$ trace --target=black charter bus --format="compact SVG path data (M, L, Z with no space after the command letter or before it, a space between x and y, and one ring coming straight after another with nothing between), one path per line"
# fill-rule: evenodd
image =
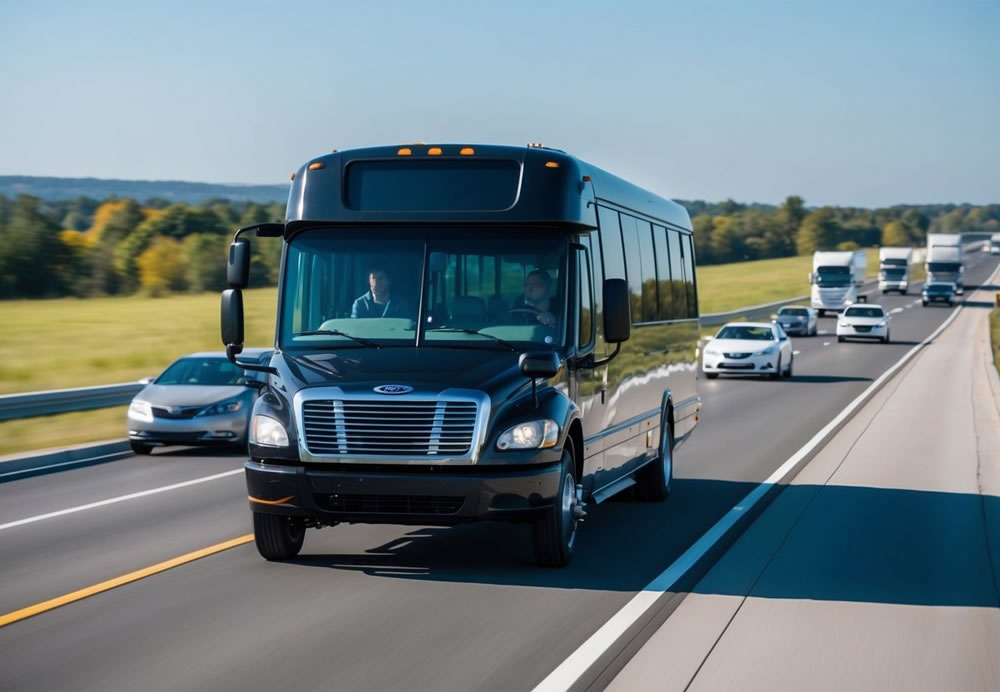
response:
M238 231L230 248L227 289L222 298L222 336L230 358L237 360L243 343L242 289L249 284L250 235L283 237L275 349L263 390L253 409L246 477L258 551L270 561L297 556L306 530L346 522L447 525L484 519L532 523L535 557L541 565L569 564L585 507L629 488L637 500L662 501L669 495L675 450L693 431L701 405L696 386L698 306L691 224L686 209L560 151L539 146L409 145L336 152L310 160L293 175L285 224L259 224Z

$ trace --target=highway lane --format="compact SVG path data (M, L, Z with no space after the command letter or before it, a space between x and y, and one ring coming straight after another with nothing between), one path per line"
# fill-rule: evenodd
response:
M541 570L532 565L527 528L484 525L443 529L349 526L309 533L301 561L283 565L264 563L250 544L0 629L0 689L214 688L231 689L289 688L388 689L525 688L539 681L751 488L781 463L912 345L837 344L833 335L796 339L796 378L778 383L737 378L701 382L705 415L694 438L679 451L674 496L664 506L615 501L593 508L580 536L579 555L568 570ZM243 485L228 478L199 485L0 532L0 551L17 559L0 561L5 612L250 530ZM0 485L1 523L70 506L141 489L145 473L158 482L174 482L240 466L238 457L195 458L173 453ZM937 327L951 311L918 307L899 312L893 324L893 339L913 343ZM986 257L971 257L968 284L982 282L997 263ZM913 295L872 297L891 309L920 299ZM824 318L820 328L833 330L833 318ZM16 496L19 513L6 509ZM44 586L29 583L46 573ZM101 483L83 477L103 473Z

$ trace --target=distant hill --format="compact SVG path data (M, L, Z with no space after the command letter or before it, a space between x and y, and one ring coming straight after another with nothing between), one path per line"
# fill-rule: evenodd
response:
M265 204L275 202L287 202L289 184L261 185L221 184L178 181L144 181L86 178L73 178L18 176L0 176L0 194L12 199L20 194L27 194L46 200L71 200L81 196L97 200L103 200L111 196L134 199L143 202L150 199L159 198L172 203L179 202L198 204L210 199L225 199L233 201L246 201Z

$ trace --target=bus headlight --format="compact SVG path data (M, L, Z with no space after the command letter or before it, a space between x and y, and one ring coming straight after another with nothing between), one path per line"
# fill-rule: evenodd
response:
M280 422L268 416L260 415L253 415L249 437L249 442L260 446L275 447L286 447L289 443L287 433L285 429Z
M496 444L497 449L502 451L509 450L545 448L554 446L557 442L559 427L554 420L546 419L521 423L510 428L500 435Z

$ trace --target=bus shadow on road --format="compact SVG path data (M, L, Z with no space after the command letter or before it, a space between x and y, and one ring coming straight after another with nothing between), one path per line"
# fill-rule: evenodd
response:
M994 584L988 551L1000 556L1000 497L969 494L856 487L803 485L785 487L773 505L806 509L785 522L752 525L751 531L766 533L739 543L709 573L710 563L699 564L695 577L707 576L696 584L689 574L684 588L700 593L779 598L923 605L997 607L998 584ZM578 538L577 553L568 569L545 569L533 565L529 526L488 524L410 529L406 526L395 540L354 554L304 555L296 561L298 565L360 572L374 577L551 588L620 591L641 591L756 485L752 483L678 478L668 503L611 502L590 508ZM992 525L992 536L984 530L984 518ZM766 530L781 532L768 540Z

